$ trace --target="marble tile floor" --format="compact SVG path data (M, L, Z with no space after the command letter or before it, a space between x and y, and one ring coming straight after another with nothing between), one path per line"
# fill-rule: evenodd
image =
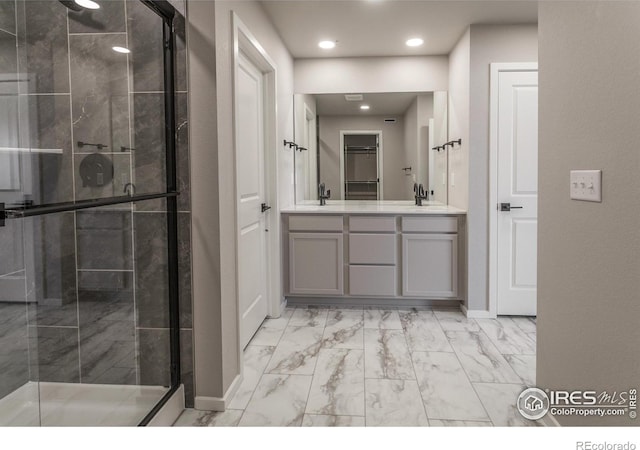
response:
M0 426L127 426L136 426L151 410L168 390L166 387L152 386L114 385L43 382L29 382L0 400Z
M535 384L535 318L500 317L496 319L467 319L460 311L451 309L404 309L309 307L287 307L280 318L265 320L245 351L244 379L225 412L185 410L174 426L511 426L537 426L541 424L523 419L515 408L516 398L524 388Z

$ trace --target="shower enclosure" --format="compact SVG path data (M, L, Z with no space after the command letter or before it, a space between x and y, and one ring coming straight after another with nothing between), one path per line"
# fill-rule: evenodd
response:
M177 209L174 73L174 9L168 2L129 0L64 1L4 0L0 2L0 426L119 425L146 424L180 385L179 340Z

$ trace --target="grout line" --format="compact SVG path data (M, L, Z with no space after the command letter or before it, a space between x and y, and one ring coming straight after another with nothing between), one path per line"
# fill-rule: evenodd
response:
M71 155L72 185L73 198L76 199L76 195L75 170L74 141L73 100L71 93L72 91L72 79L71 60L70 39L69 34L70 30L69 19L69 13L67 10L66 15L66 29L68 73L69 89L70 125L71 147L70 151ZM79 286L77 270L79 266L78 255L77 215L75 211L73 212L74 234L75 269L74 273L75 279L76 314L77 326L77 333L78 369L78 377L79 383L82 383L82 363L81 346L80 323L80 315Z
M0 32L4 32L5 33L13 36L17 38L17 19L16 21L16 32L14 33L7 30L3 28L0 28ZM17 4L16 6L16 11L17 9Z
M136 332L139 318L137 306L137 274L136 245L136 240L137 236L135 222L135 217L134 213L136 208L135 204L130 204L131 236L132 272L133 277L132 284L133 308L134 340L134 348L136 364L135 368L136 380L136 384L141 384L141 365L139 364L140 350L139 333ZM130 54L126 54L127 68L127 87L128 93L127 97L128 115L128 129L129 147L133 148L133 107L131 91L133 87L131 58ZM126 48L130 48L129 37L129 21L127 3L124 4L125 42ZM134 161L133 151L129 152L129 182L135 184L135 173L133 169Z
M409 355L410 362L412 367L415 381L417 387L420 394L421 404L427 421L428 426L431 426L429 416L426 409L425 401L422 395L422 391L420 388L419 380L415 366L413 358L413 352L408 340L406 331L404 325L400 316L400 312L398 312L399 317L402 327L403 337L405 338L405 342ZM409 310L408 314L413 314L414 310Z
M68 35L71 36L84 36L105 35L124 35L128 32L124 31L126 32L69 32Z

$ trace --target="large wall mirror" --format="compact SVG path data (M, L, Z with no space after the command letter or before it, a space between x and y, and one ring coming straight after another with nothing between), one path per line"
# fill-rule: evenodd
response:
M414 183L422 184L429 200L447 204L448 150L443 146L447 141L447 91L432 92L340 94L295 94L294 99L294 111L295 195L296 203L301 204L317 201L321 182L331 193L331 200L410 201L414 200Z

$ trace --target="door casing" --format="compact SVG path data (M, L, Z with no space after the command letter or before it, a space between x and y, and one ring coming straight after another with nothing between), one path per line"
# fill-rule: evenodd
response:
M489 174L490 194L489 209L489 277L488 281L489 293L489 317L497 318L498 264L498 212L497 208L498 200L498 111L499 76L500 72L515 72L538 71L538 63L526 63L490 63L490 113Z
M266 241L266 281L268 297L268 317L278 317L281 312L283 295L281 277L280 224L279 220L278 173L279 163L277 125L277 93L276 80L277 68L275 63L235 12L232 12L233 46L233 96L235 100L239 68L238 68L240 52L263 72L264 80L264 138L265 201L272 207L266 218L266 226L268 230ZM234 100L233 112L234 166L233 176L234 184L235 259L237 322L237 337L239 361L243 361L242 355L243 351L240 344L241 316L239 301L239 252L238 239L239 231L237 183L236 113Z

